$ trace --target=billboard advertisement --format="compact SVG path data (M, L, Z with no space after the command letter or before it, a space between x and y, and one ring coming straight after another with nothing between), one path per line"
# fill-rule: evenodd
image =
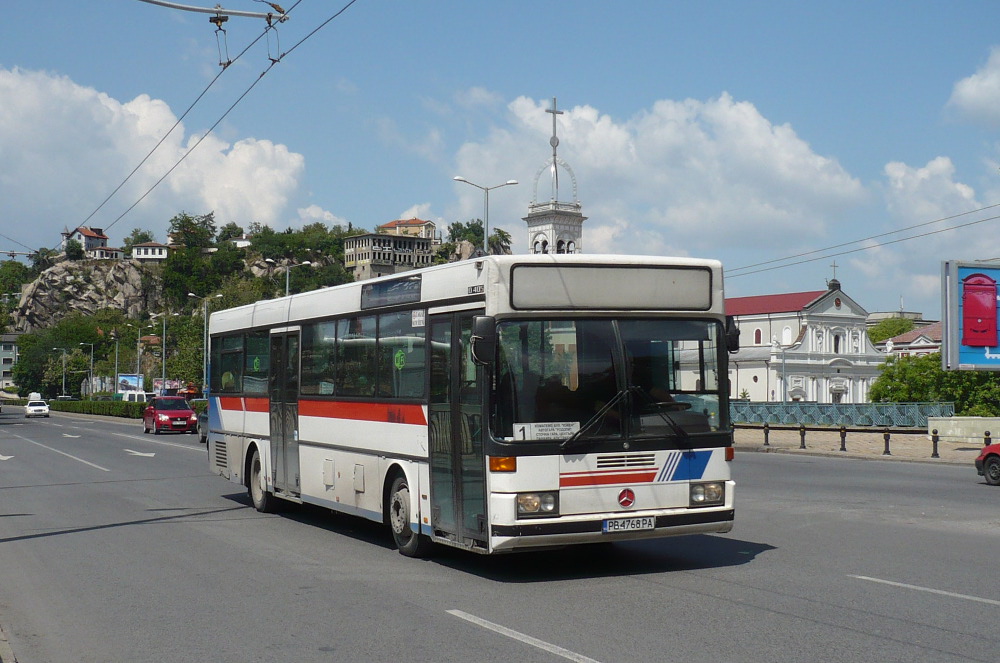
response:
M942 268L942 365L945 370L1000 370L1000 342L998 310L1000 277L1000 262L975 262L945 261Z
M144 376L141 374L123 374L119 373L117 377L116 388L117 393L121 393L133 391L142 391L142 388Z

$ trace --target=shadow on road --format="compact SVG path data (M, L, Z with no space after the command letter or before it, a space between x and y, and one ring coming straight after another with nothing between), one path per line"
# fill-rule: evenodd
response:
M499 582L525 583L573 580L584 578L625 576L726 567L749 563L762 553L773 550L775 546L716 535L690 535L651 540L581 545L552 550L485 556L445 546L433 546L427 561ZM283 517L385 549L393 550L394 544L386 526L362 518L333 512L326 508L288 503L278 512ZM226 499L253 508L246 493L224 495Z

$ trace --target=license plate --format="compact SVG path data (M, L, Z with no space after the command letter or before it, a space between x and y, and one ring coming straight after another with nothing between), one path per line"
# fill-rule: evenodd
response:
M635 531L650 530L655 528L655 519L652 517L635 517L637 518L609 519L603 521L603 533L609 533Z

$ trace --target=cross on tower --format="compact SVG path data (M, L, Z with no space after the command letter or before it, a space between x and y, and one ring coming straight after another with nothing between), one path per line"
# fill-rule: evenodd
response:
M836 269L838 265L837 264L835 260L830 266L833 268L833 279L836 279Z
M557 108L557 100L554 96L552 99L552 107L544 112L552 113L552 135L549 142L552 148L552 163L551 167L553 194L553 200L558 200L558 178L557 155L557 148L559 141L557 134L557 115L565 113Z

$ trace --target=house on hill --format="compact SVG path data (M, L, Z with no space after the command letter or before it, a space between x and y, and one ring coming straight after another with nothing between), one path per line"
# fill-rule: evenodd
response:
M732 298L726 299L726 314L734 316L740 331L740 350L730 355L730 397L769 402L804 401L822 403L867 403L870 387L878 376L885 357L869 340L866 329L867 311L841 290L840 282L833 278L826 290Z
M378 226L375 232L383 234L402 235L414 236L429 239L436 243L436 225L431 221L427 221L415 218L410 219L405 219L395 220Z
M912 330L875 344L875 347L889 355L897 357L912 356L917 357L940 352L942 343L942 322L938 321Z
M78 242L81 246L86 254L89 256L97 250L102 248L107 247L109 238L103 233L103 229L81 226L71 231L67 227L62 231L61 250L65 253L68 242L72 240Z

